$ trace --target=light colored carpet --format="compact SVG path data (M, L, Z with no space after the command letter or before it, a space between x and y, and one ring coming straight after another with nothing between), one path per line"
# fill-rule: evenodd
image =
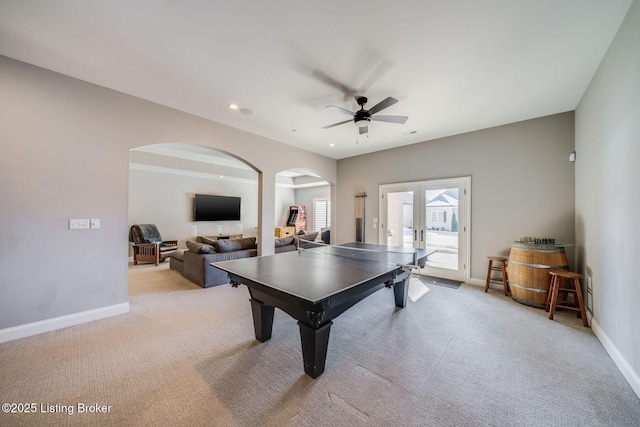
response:
M556 321L549 321L544 311L519 305L495 289L486 294L478 287L463 285L458 290L434 285L404 309L395 309L392 289L383 289L350 309L337 319L332 328L325 374L314 380L304 374L297 323L283 312L276 310L272 340L261 344L254 339L248 292L245 287L232 288L228 285L202 290L164 265L158 267L143 265L130 268L130 314L0 344L0 393L2 402L72 406L75 413L0 414L0 425L95 425L334 426L357 425L392 426L570 426L638 426L640 402L590 330L583 327L573 313L557 312ZM77 413L77 403L111 405L109 414Z

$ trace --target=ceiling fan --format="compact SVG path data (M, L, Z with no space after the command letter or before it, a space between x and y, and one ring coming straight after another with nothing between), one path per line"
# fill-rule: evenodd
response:
M326 129L330 128L353 121L359 129L359 134L364 134L368 132L368 125L371 120L376 121L404 124L408 118L407 116L400 116L382 115L372 116L376 113L395 104L399 101L391 97L388 97L368 110L363 109L368 100L365 96L356 96L355 99L361 109L355 112L333 105L326 107L336 109L344 113L352 116L352 119L344 121L323 127L322 129Z

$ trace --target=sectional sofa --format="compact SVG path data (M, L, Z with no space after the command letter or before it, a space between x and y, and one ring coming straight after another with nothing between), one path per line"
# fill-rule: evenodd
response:
M227 273L210 265L211 263L257 256L257 246L255 237L235 239L214 240L205 236L199 236L196 241L186 240L187 250L172 253L170 257L170 268L180 273L186 278L204 288L225 284L229 283ZM275 238L275 254L297 250L299 239L312 240L316 239L318 233L311 233L306 235Z

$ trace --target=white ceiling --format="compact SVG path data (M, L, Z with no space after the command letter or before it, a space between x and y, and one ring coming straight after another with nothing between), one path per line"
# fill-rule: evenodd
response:
M253 169L243 162L220 151L207 147L173 143L160 144L144 146L131 150L130 161L130 168L134 169L174 174L194 176L202 178L246 182L257 182L258 176ZM325 186L329 184L316 173L306 169L290 169L276 173L276 186L295 189ZM144 156L137 153L151 154L153 156ZM172 159L167 163L166 158Z
M337 159L575 109L630 5L632 0L401 0L397 1L223 0L1 0L0 5L0 50L1 54ZM371 122L368 137L358 137L357 127L350 123L323 131L322 127L350 117L325 106L332 104L354 111L357 104L327 80L331 79L369 98L368 108L390 95L400 101L380 114L410 116L405 125ZM250 115L228 109L230 102L255 112Z

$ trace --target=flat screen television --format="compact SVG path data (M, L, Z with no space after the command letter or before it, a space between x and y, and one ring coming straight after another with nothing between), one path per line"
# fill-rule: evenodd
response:
M220 196L210 195L196 194L194 201L194 221L239 221L241 218L241 197Z

